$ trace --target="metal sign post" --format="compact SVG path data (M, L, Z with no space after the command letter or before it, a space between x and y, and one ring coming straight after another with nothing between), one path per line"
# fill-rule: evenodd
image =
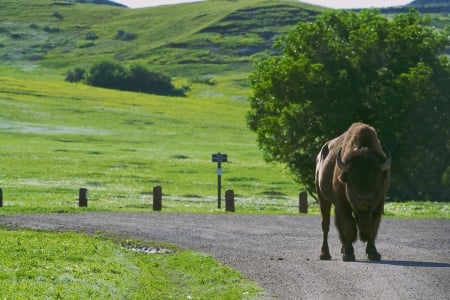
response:
M212 154L212 162L217 162L217 166L218 186L218 207L220 210L221 206L221 178L222 172L221 163L223 162L227 162L227 154L221 154L220 152L216 154Z

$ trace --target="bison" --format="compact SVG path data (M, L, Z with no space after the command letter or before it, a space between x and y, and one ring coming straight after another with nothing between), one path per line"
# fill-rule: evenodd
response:
M341 252L344 261L355 261L353 244L356 240L358 231L361 241L367 242L366 251L369 260L376 261L382 260L376 248L375 241L384 207L384 201L390 180L390 171L391 159L390 154L385 155L377 134L374 128L364 123L353 123L346 132L324 144L317 157L316 164L315 184L322 217L323 240L320 257L321 261L331 259L328 244L328 234L329 230L331 205L334 204L335 210L335 221L342 247Z

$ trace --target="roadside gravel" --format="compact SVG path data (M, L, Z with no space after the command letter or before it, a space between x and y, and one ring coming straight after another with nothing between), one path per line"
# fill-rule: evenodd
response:
M8 226L50 230L66 230L93 233L100 231L140 240L167 242L206 253L239 271L246 276L260 283L266 292L261 298L293 299L450 299L450 220L420 220L384 219L381 224L377 246L383 256L381 262L370 262L366 259L364 243L359 242L355 244L356 262L343 262L340 258L340 246L335 228L331 228L329 241L332 261L322 261L318 259L322 236L319 216L292 216L217 214L213 215L199 214L153 213L82 213L71 214L0 215L0 224Z

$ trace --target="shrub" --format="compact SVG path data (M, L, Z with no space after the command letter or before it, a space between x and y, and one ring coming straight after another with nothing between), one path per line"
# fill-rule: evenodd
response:
M89 32L87 33L85 38L88 40L94 40L98 39L98 37L96 33L94 32Z
M86 78L86 82L90 85L94 86L101 87L116 89L124 89L125 85L124 82L127 78L127 73L123 67L119 64L113 62L107 61L103 61L92 66Z
M52 15L59 20L63 20L64 18L60 12L58 11L54 11Z
M76 68L73 70L69 70L67 73L65 80L72 83L77 82L78 82L84 79L85 70L80 68Z
M124 41L128 41L132 40L136 38L136 35L132 33L122 30L118 30L116 34L116 39L122 40Z
M44 31L48 33L57 33L61 31L61 29L55 27L51 27L47 25L46 24L43 28Z
M88 42L84 43L78 46L78 48L87 48L95 46L95 43L93 42Z
M117 63L108 61L104 61L92 66L86 78L86 82L90 85L107 88L132 91L171 96L184 96L185 89L176 89L173 85L170 77L160 73L148 70L148 69L141 65L134 65L128 70Z
M149 93L153 93L166 95L170 95L174 88L171 82L171 78L163 74L151 71L150 71L141 65L135 65L131 67L129 77L129 88L134 91Z

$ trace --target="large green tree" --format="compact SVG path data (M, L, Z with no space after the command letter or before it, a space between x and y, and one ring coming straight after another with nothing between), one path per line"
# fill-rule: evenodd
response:
M248 119L249 127L256 132L259 145L268 161L277 161L286 164L297 180L313 191L315 158L323 143L345 131L352 122L359 121L369 123L377 129L383 145L391 151L393 159L390 196L399 199L421 199L450 200L450 64L445 52L449 50L450 28L439 31L428 26L425 18L415 11L389 18L383 17L378 10L365 10L358 13L347 11L332 11L322 14L313 23L299 23L296 28L277 43L278 54L256 62L254 71L250 77L253 91Z

